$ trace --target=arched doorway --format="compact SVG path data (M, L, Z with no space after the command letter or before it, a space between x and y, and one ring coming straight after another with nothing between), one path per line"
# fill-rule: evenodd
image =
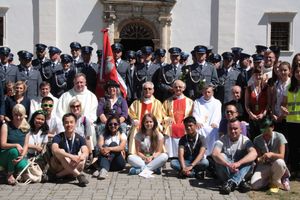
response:
M120 43L123 44L124 48L125 48L124 51L132 50L136 51L140 49L144 46L151 46L155 49L155 45L153 41L154 37L154 34L150 27L142 23L138 22L130 22L124 26L123 27L120 32L119 39L120 37Z

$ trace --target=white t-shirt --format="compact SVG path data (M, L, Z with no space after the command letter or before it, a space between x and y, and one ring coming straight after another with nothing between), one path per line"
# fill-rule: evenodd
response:
M39 145L46 144L48 141L48 136L47 134L43 134L42 136L42 132L41 130L36 134L35 134L32 132L29 133L29 144L35 145ZM28 153L31 154L35 154L35 150L30 148L28 148Z
M113 136L109 135L107 136L108 135L103 136L105 135L101 135L100 137L104 137L104 145L107 146L108 146L113 142L117 143L119 145L121 144L121 140L123 140L127 141L127 136L123 133L117 133L117 134Z

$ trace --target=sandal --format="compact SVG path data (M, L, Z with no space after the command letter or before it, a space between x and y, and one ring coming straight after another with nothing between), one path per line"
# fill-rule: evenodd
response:
M8 175L7 180L8 185L15 185L16 184L16 180L12 174L10 175Z

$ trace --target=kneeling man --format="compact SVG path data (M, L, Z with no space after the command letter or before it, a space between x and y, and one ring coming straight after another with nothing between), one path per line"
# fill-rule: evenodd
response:
M228 194L233 191L238 186L241 192L246 192L251 189L250 185L245 182L244 177L249 173L252 168L253 161L257 158L257 153L254 147L252 142L245 136L241 134L241 122L234 118L228 122L228 134L224 135L218 140L215 143L212 153L213 158L216 163L216 171L219 178L224 183L220 189L221 194Z
M80 186L84 186L89 183L84 174L81 173L84 168L85 163L86 159L89 154L89 152L85 142L85 139L75 132L76 122L77 119L75 115L71 113L63 115L63 125L65 130L66 131L54 136L53 143L51 147L53 155L50 161L50 167L57 177L62 177L67 175L71 175L77 178Z

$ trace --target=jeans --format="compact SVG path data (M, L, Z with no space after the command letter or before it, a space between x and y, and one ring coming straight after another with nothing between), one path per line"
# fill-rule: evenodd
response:
M165 153L161 153L160 155L153 159L150 163L146 164L142 158L137 155L130 155L128 158L128 162L131 166L142 169L142 170L146 168L152 171L153 171L161 167L166 163L168 159L168 155Z
M98 164L101 170L103 168L107 170L108 171L119 171L125 168L126 163L124 158L123 157L121 152L109 152L111 153L107 156L104 156L100 154L98 158ZM114 142L113 142L108 146L111 147L118 146L118 144Z
M251 163L242 165L239 168L237 172L231 172L229 168L220 164L216 163L216 171L217 175L221 181L232 181L238 185L239 185L244 178L252 168L252 161ZM227 162L234 163L234 161L229 159L225 154L222 154Z
M202 158L194 167L193 169L195 173L197 173L201 171L205 171L206 169L209 165L209 163L207 159L206 158ZM172 160L170 164L172 169L176 170L177 171L181 171L182 169L182 168L178 159L174 159L176 160ZM186 166L190 166L190 164L191 164L193 160L191 159L187 160L185 160L185 164Z

